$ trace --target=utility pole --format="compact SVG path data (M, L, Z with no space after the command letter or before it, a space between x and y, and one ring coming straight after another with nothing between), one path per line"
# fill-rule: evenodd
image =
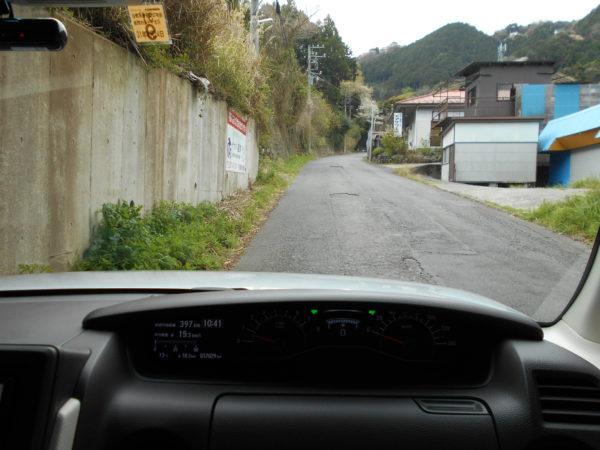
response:
M347 119L347 101L348 99L347 92L345 92L344 97L344 118ZM344 134L344 153L348 152L347 151L347 130Z
M258 55L259 51L259 21L258 16L259 0L251 0L250 21L250 35L252 43L257 55Z
M259 31L260 25L265 23L272 22L274 18L269 18L259 19L258 15L259 11L259 0L251 0L251 10L250 31L250 35L253 47L256 55L259 55L259 51L260 41Z
M371 107L371 121L370 128L367 141L367 145L368 161L371 161L372 155L372 149L373 139L375 120L375 105L374 103Z
M312 136L312 95L311 88L316 75L320 73L318 70L318 60L325 57L327 55L317 55L313 50L325 48L321 45L308 45L307 70L308 83L307 100L309 115L308 132L308 152L311 153L312 147L312 142L311 144Z

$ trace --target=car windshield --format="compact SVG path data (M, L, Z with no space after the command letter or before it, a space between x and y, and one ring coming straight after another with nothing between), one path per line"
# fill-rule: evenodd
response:
M1 34L3 50L0 54L0 231L0 275L52 272L172 270L274 272L369 277L452 287L488 297L542 322L554 321L568 304L584 274L600 222L600 9L594 1L579 1L575 4L506 2L492 10L485 2L458 1L439 5L376 1L359 5L341 1L173 0L145 5L75 8L72 3L44 9L22 0L11 9L15 18L53 17L64 23L69 41L61 51L39 51L45 44L30 39L24 28ZM0 28L7 31L11 13L6 10ZM305 287L327 287L324 278Z

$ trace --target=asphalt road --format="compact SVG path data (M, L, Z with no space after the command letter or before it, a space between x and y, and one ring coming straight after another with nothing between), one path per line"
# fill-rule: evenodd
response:
M236 266L234 270L332 274L395 279L448 286L481 294L513 307L539 320L552 320L568 302L583 272L590 250L587 246L474 201L393 174L390 169L369 164L363 161L364 154L354 154L320 159L307 164L281 200Z

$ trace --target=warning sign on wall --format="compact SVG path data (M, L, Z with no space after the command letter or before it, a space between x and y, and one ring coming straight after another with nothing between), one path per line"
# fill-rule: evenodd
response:
M247 125L245 121L232 111L228 110L227 130L226 153L226 170L234 172L245 173L246 171L246 145Z
M132 5L128 6L130 17L134 32L136 41L142 44L171 44L171 40L169 34L164 9L162 4L150 4L146 5Z

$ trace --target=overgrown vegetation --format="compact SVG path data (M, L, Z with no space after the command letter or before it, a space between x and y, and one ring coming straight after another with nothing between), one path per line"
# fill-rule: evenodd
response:
M142 207L125 201L112 204L104 204L101 210L102 219L95 232L90 246L76 265L75 270L217 270L229 266L253 234L257 226L274 205L279 195L299 171L313 157L306 155L298 155L283 161L275 162L268 159L262 161L257 181L251 190L242 192L216 205L206 202L196 205L172 202L162 202L145 216Z
M595 188L580 196L572 196L560 202L545 202L539 207L532 211L520 211L517 215L527 220L537 223L554 231L563 234L582 239L590 243L593 242L600 226L600 188Z
M404 138L400 136L395 136L392 131L389 131L381 137L381 145L372 151L372 157L374 162L386 164L391 163L402 164L406 163L411 164L429 163L441 161L441 149L434 149L426 147L410 150Z
M310 147L314 153L327 153L340 150L344 142L344 134L357 125L350 114L344 115L344 98L340 85L345 80L355 80L357 73L357 62L340 37L333 20L328 18L322 23L314 23L290 1L280 7L275 4L263 4L258 16L273 18L272 23L260 25L260 51L258 55L251 41L250 30L251 14L249 1L227 0L165 0L167 18L172 38L172 45L139 46L134 40L126 8L73 8L66 11L114 41L136 53L151 67L163 67L185 77L191 72L209 80L211 94L222 99L238 111L255 119L258 127L259 145L265 154L282 157L305 152ZM306 73L306 53L308 44L318 44L325 47L320 50L328 56L321 60L320 74L314 81L311 104L308 100L308 79Z
M117 43L135 52L151 68L162 67L181 75L191 72L207 78L210 82L212 94L226 101L240 112L255 117L260 124L264 124L268 119L268 114L262 107L269 94L261 59L251 51L245 19L245 11L232 2L221 0L165 0L164 3L173 45L139 45L135 41L127 10L123 7L103 8L73 8L67 10L72 16L87 24Z
M27 274L46 273L50 273L55 271L52 268L46 265L36 264L18 264L18 270L19 274Z
M408 147L406 141L400 136L396 136L390 131L389 131L383 135L381 139L381 146L372 151L372 157L376 162L383 163L393 162L394 163L399 163L404 162Z
M584 179L573 182L570 185L571 188L581 188L596 189L600 189L600 178L593 177L589 177Z

